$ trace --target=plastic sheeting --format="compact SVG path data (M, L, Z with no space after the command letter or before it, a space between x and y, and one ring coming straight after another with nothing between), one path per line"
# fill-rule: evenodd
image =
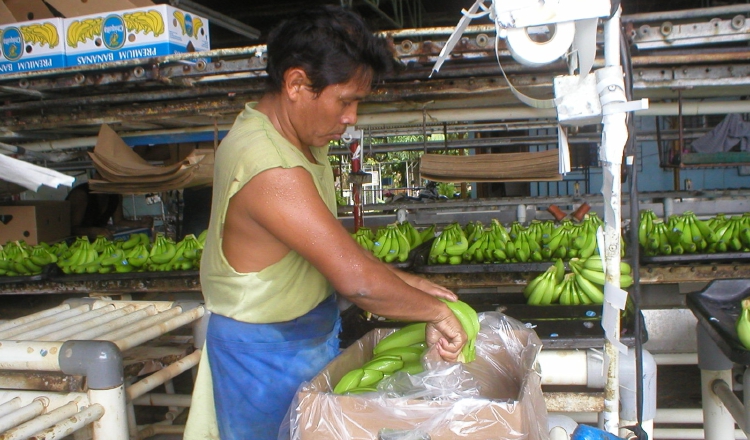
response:
M430 351L422 359L427 371L414 375L399 372L379 383L377 392L351 395L335 395L331 391L340 378L352 369L360 367L371 358L373 346L393 329L375 329L349 347L312 380L301 385L290 411L290 435L292 439L323 439L327 440L360 439L408 440L415 439L476 439L499 438L514 440L540 440L548 438L547 414L536 360L542 345L535 332L514 319L497 312L479 313L481 327L476 344L477 359L473 363L463 364L430 361Z

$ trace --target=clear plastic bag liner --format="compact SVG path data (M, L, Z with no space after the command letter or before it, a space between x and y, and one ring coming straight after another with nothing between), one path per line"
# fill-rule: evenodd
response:
M498 312L479 313L481 328L476 341L476 361L466 364L431 361L429 353L421 360L427 371L414 375L397 373L379 383L377 392L351 395L335 395L331 390L343 375L371 360L374 345L395 329L374 329L350 346L310 381L301 384L289 412L289 430L282 429L281 438L302 439L340 440L359 439L405 440L473 439L548 440L547 413L541 386L541 377L535 365L542 345L536 333L519 321Z

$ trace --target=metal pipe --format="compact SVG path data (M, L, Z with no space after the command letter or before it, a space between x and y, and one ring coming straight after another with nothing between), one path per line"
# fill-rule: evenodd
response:
M77 414L79 410L77 401L73 401L45 414L40 415L35 418L6 431L0 437L3 440L19 440L26 439L39 432L53 426L58 423L63 421Z
M0 418L0 432L4 432L29 420L43 413L49 402L46 398L41 397L35 399L29 404L22 407Z
M633 23L651 21L678 20L705 17L714 17L722 15L729 15L750 13L750 4L739 4L735 5L694 9L671 11L633 14L622 17L622 23Z
M189 355L152 374L126 388L126 397L128 401L132 401L159 386L172 379L180 374L197 365L200 359L201 350L197 350Z

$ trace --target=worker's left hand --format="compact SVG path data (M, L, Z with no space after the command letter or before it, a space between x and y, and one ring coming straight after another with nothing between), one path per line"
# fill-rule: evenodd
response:
M403 273L404 275L402 278L407 284L428 294L437 298L442 298L452 302L459 300L455 293L448 289L432 282L424 278L408 273Z

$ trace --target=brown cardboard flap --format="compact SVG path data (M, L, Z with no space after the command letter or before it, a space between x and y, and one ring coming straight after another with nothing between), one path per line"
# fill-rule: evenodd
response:
M17 22L53 18L54 16L48 7L44 3L42 0L5 0L5 6L11 11Z
M154 3L150 0L131 0L129 1L137 7L145 7L154 6Z
M133 3L126 0L45 0L66 18L84 15L109 12L128 9L132 9L138 7ZM18 0L23 2L28 0Z
M14 23L18 21L14 16L8 7L2 2L0 2L0 25L10 24Z

